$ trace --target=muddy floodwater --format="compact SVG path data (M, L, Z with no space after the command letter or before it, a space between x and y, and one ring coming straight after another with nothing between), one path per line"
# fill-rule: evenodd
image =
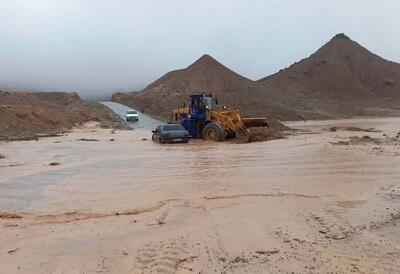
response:
M150 130L142 129L111 131L90 124L63 136L30 141L0 143L0 178L0 273L255 273L293 272L298 273L396 273L400 266L400 118L366 118L331 121L294 122L286 124L297 130L284 139L249 144L215 143L195 140L187 144L160 145L152 142Z

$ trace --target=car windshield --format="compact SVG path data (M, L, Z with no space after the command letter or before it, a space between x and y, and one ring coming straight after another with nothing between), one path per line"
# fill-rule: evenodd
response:
M127 113L128 114L137 114L137 111L132 110L128 110Z
M185 130L181 125L177 124L171 124L169 125L164 125L163 128L164 131L172 131L181 130Z

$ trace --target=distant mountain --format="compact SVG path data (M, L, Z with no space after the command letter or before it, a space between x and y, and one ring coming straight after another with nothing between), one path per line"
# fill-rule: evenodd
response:
M255 87L256 83L240 75L229 69L208 55L203 55L202 57L186 68L169 72L148 86L142 92L120 93L113 94L112 100L124 103L148 112L159 118L167 118L171 110L180 107L184 103L188 104L189 95L205 91L213 92L219 101L239 109L248 109L255 101L252 95L255 93Z
M359 115L394 115L399 113L400 103L400 64L385 60L369 51L343 34L338 34L311 56L273 75L264 78L258 81L262 86L263 97L267 100L271 98L289 107L301 116L308 118L335 118Z
M275 74L256 81L252 81L232 71L207 54L203 56L187 68L169 72L148 86L142 92L117 93L113 95L112 100L141 109L159 118L167 118L171 109L178 107L188 100L188 95L205 91L212 91L222 103L234 108L238 108L244 116L264 116L284 120L339 118L361 115L400 115L400 65L383 59L364 48L343 34L338 34L311 56Z

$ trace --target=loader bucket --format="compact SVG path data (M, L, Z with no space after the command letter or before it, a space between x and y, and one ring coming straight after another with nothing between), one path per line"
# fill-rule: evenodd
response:
M245 143L249 142L250 135L248 130L247 129L239 128L235 130L235 138L241 142L245 142Z
M268 124L266 120L266 118L242 118L242 121L246 128L257 127L261 127L268 126Z

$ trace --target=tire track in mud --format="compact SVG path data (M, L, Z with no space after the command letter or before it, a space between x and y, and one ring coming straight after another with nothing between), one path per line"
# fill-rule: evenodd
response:
M174 239L146 244L143 248L138 251L134 261L133 269L135 273L147 274L148 273L164 273L168 274L177 273L231 273L231 270L243 267L247 265L251 262L247 255L232 256L226 251L218 233L204 234L204 238L190 239L190 236L184 236Z
M134 262L133 270L138 273L164 273L168 274L178 273L182 270L191 271L193 270L192 262L198 258L198 254L191 253L187 250L193 248L188 245L188 241L184 237L177 239L172 239L155 243L146 244L143 249L139 250Z

